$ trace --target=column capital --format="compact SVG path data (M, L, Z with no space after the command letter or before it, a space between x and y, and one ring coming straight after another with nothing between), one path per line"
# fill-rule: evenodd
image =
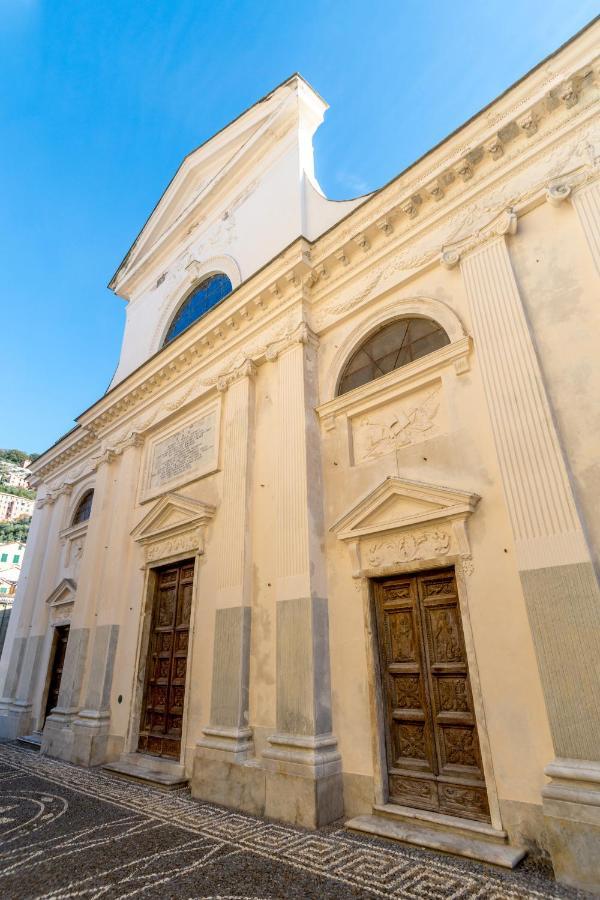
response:
M244 378L252 378L256 375L257 369L256 364L249 358L245 358L241 364L226 372L222 373L217 376L216 386L218 391L223 393L227 391L230 386L236 382Z

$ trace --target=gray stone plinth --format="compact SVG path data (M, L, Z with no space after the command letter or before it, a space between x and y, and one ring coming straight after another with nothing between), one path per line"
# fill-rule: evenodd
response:
M600 894L600 826L568 818L561 818L554 816L545 816L548 844L555 876L560 883L596 894Z
M553 780L542 790L544 819L549 850L556 879L563 884L600 894L600 763L594 760L559 758L546 767L545 773Z
M14 701L7 704L0 717L0 739L10 740L14 740L22 735L27 734L31 731L32 723L32 711L31 704Z
M72 709L62 709L57 706L46 720L42 734L42 739L40 751L43 755L70 762L72 758L73 742L74 736L72 724L77 711Z
M329 824L343 816L343 786L341 773L315 778L281 772L266 771L266 782L265 816L310 828L316 828Z
M73 722L72 762L78 765L89 767L102 764L108 761L107 751L110 721L110 715L108 711L104 714L94 711L82 710Z
M193 773L191 781L191 791L194 798L216 803L257 815L263 815L265 811L265 798L266 784L265 771L254 762L238 763L222 758L216 758L207 750L197 748L194 760Z

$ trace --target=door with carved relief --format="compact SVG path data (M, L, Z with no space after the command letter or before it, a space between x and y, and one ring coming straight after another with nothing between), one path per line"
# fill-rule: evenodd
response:
M389 802L489 822L489 812L454 570L447 570L391 578L375 583L375 603L385 722Z
M187 561L156 570L151 626L146 667L146 675L138 744L138 751L178 760L181 752L181 740L185 694L190 619L193 591L194 562Z

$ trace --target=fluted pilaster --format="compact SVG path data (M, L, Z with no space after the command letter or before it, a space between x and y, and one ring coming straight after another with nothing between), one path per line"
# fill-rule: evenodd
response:
M592 183L581 188L573 193L573 204L576 210L597 270L600 275L600 180Z

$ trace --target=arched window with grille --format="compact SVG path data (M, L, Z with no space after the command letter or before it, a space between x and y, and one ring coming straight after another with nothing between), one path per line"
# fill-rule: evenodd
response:
M222 273L217 273L209 276L201 281L191 292L181 304L171 322L163 342L163 347L168 344L232 291L232 283L228 276Z
M412 317L410 318L399 318L387 323L369 336L352 354L343 371L337 393L341 395L385 375L450 343L447 333L438 323L428 318Z
M90 518L94 494L93 488L84 493L77 506L73 517L72 526L84 523Z

